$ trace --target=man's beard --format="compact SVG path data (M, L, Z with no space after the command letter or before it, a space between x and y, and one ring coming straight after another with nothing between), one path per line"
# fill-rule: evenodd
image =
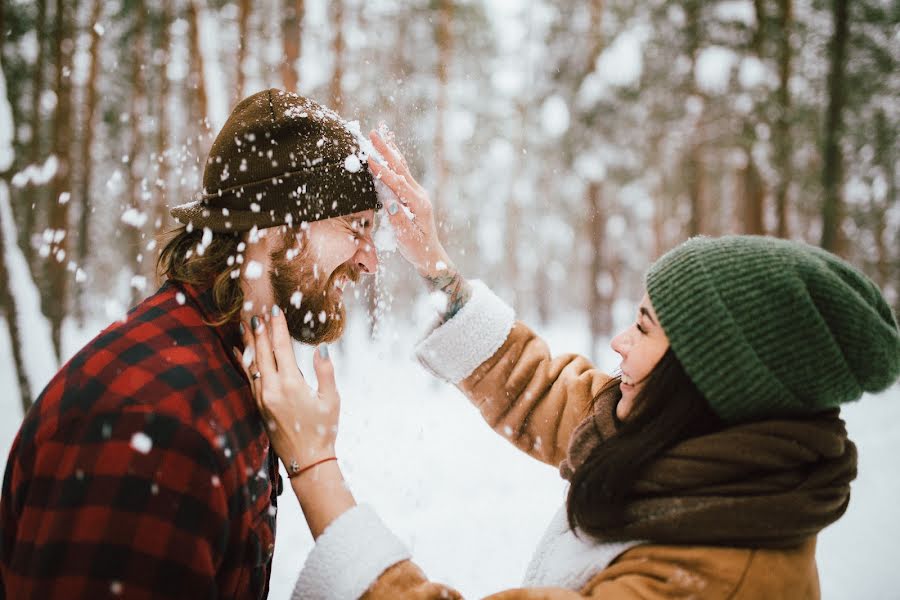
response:
M293 243L286 243L285 247L271 254L270 280L275 301L284 313L289 333L296 340L313 345L333 342L340 338L344 330L346 312L341 292L334 284L343 277L352 282L359 281L359 271L345 263L341 265L327 278L320 274L305 245L303 249L292 249L298 254L290 259L286 258Z

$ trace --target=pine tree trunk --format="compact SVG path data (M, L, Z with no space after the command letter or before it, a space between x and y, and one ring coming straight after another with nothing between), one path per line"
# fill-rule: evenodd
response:
M32 138L27 159L30 164L36 164L41 160L42 152L42 133L41 96L43 92L46 56L44 36L37 35L37 58L32 74L31 120L30 125ZM39 207L43 206L46 195L46 190L30 184L24 191L23 199L24 225L19 232L19 244L32 271L36 272L34 261L34 249L31 242L31 237L35 229ZM35 31L42 32L47 30L47 0L37 0L37 20L35 26Z
M53 148L59 162L59 167L53 182L53 192L49 199L49 229L55 232L47 261L47 286L44 300L45 312L50 320L52 340L57 359L61 359L62 354L61 331L68 304L68 279L66 266L68 255L68 232L69 198L71 190L71 89L72 51L72 41L70 2L63 0L57 0L55 20L55 61L56 65L55 86L58 99L53 129Z
M777 230L777 237L786 238L791 234L788 224L788 215L789 193L793 178L793 153L791 131L791 110L790 82L792 63L792 52L790 37L793 27L793 13L792 0L779 0L779 42L778 57L779 85L776 95L777 115L774 126L773 134L775 161L778 172L778 178L775 190L775 199Z
M142 60L145 54L146 7L143 0L136 0L134 9L135 23L133 46L135 52L132 59L131 86L132 91L131 102L129 162L127 194L129 206L142 215L147 208L144 201L144 179L142 171L142 155L144 151L144 144L142 128L143 118L147 110L146 89ZM131 271L134 276L142 276L144 227L128 224L128 248L131 258ZM132 307L143 298L147 287L139 288L133 281L131 300Z
M435 39L438 50L438 60L436 72L437 80L437 98L435 114L434 153L435 177L434 192L434 204L437 208L438 214L444 211L444 200L449 172L446 155L446 135L445 124L448 107L448 94L449 68L452 58L452 32L453 4L452 0L439 0Z
M82 269L86 269L90 231L90 224L93 208L91 193L91 184L93 163L91 152L93 143L95 114L97 106L97 79L99 71L100 52L99 52L101 37L93 25L100 21L103 4L101 0L92 0L91 17L89 22L91 39L89 52L90 64L85 93L85 108L80 152L78 157L80 161L80 188L78 196L81 206L81 212L79 218L78 251L77 264ZM79 324L84 324L84 288L76 282L75 313Z
M833 32L829 48L828 102L823 140L823 154L824 160L822 176L824 200L822 212L822 228L821 245L824 249L840 254L844 252L844 242L841 230L844 214L843 197L843 159L840 146L844 132L844 123L843 114L846 102L845 76L847 47L849 35L849 13L848 0L833 0L832 8L833 20Z
M298 92L300 79L299 72L299 61L301 54L303 21L305 13L305 0L286 0L285 13L283 24L283 59L281 65L281 76L284 89L291 92Z
M333 0L330 4L333 30L332 47L333 66L329 89L329 98L330 108L340 114L343 108L342 95L342 85L344 64L344 54L345 46L343 30L344 22L344 0Z
M764 218L764 202L765 194L761 176L752 155L749 151L747 157L747 163L741 173L742 187L741 191L742 219L742 229L744 234L759 235L765 235Z
M187 7L187 15L190 32L191 63L190 74L191 83L190 87L193 91L194 100L192 113L198 117L199 130L203 133L207 133L210 129L209 118L208 96L205 81L205 69L200 40L199 13L206 8L203 0L188 0ZM199 150L197 154L202 154Z
M244 98L245 94L245 81L244 64L247 54L246 49L250 42L249 29L249 20L252 7L250 0L240 0L239 5L239 32L238 51L236 63L236 79L234 104Z
M597 344L601 337L610 332L612 326L610 300L606 290L601 290L600 285L601 277L605 270L610 270L611 266L605 251L606 247L605 241L607 217L607 212L603 203L602 182L592 181L586 187L586 203L589 208L588 219L588 229L591 248L588 288L588 313L590 321L591 354L595 353Z
M29 381L25 371L22 353L22 333L19 329L18 320L18 307L9 286L9 274L7 268L6 246L7 242L4 238L3 211L0 211L0 309L7 324L9 332L14 364L18 383L23 414L27 413L32 403L32 393ZM8 181L1 181L0 185L6 186L9 190ZM16 240L9 240L8 244L15 244Z
M688 227L688 236L694 236L704 233L705 185L704 150L702 146L703 130L702 132L703 114L697 116L696 124L687 154L685 169L685 175L690 207L690 213ZM696 82L697 57L701 43L700 34L702 4L696 0L685 2L685 11L687 15L687 26L685 34L687 38L687 51L691 61L688 87L690 95L695 96L700 95Z
M169 111L170 85L167 73L167 66L172 57L170 29L172 18L172 0L163 0L161 17L162 23L160 46L165 54L165 59L160 66L158 76L160 81L158 101L158 125L156 141L156 176L157 184L153 186L154 193L151 237L166 230L170 224L167 207L169 198L174 196L169 191L169 138L170 126ZM154 251L146 256L144 271L148 281L154 281L154 288L159 283L156 279L156 259L158 255L158 249L155 240L149 243Z

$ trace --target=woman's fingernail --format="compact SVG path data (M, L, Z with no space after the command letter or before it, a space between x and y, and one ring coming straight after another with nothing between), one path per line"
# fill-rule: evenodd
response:
M259 328L260 321L258 317L255 315L251 317L251 327L253 331L257 331Z
M323 344L319 346L319 352L320 356L324 359L329 359L329 352L327 344Z
M277 305L273 305L272 308L271 312L273 317L277 317L280 313L280 309Z
M399 211L399 207L397 203L392 201L388 207L388 211L390 215L395 215Z
M242 321L239 324L239 330L241 335L244 335L245 333L245 328Z

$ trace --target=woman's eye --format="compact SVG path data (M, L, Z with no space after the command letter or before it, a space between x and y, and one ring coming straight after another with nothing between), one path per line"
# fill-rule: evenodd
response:
M642 334L646 335L646 330L641 326L639 322L636 322L635 325L639 332Z

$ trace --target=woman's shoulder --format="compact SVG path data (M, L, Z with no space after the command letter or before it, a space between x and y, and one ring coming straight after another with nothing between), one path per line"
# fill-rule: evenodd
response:
M634 547L623 553L607 568L594 577L582 591L585 596L603 598L668 598L694 595L700 598L737 600L755 598L812 600L820 597L815 557L816 538L812 537L800 546L782 549L761 549L715 546L660 545L646 544Z

